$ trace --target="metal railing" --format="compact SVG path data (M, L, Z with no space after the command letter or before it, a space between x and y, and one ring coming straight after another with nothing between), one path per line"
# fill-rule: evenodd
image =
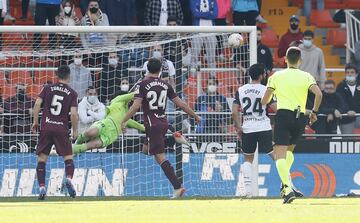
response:
M346 61L350 63L351 53L355 53L355 45L360 39L360 20L359 20L352 14L353 10L345 10L346 22L347 41L346 46Z

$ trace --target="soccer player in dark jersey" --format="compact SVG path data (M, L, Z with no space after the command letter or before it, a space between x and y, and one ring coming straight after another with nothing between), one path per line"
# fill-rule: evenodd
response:
M165 147L164 143L165 135L168 129L168 122L165 113L167 98L173 101L175 104L192 117L195 118L196 122L200 122L200 117L184 102L178 97L173 88L159 77L162 65L160 60L154 58L150 58L147 66L149 73L143 81L137 85L137 89L135 91L135 99L133 104L122 121L121 126L124 133L127 122L142 106L144 114L144 123L147 142L145 148L148 149L148 154L153 156L162 169L174 188L174 193L173 198L182 197L185 191L176 175L172 166L165 156Z
M55 145L57 154L64 158L66 178L65 184L71 197L75 199L76 192L71 181L74 173L74 166L72 148L71 140L69 139L68 116L71 112L72 138L76 139L78 135L77 93L73 89L68 86L70 79L70 70L68 66L60 66L57 71L58 83L50 85L46 85L42 90L37 99L34 106L34 116L32 130L35 134L39 126L39 113L42 106L42 115L39 140L36 151L38 158L37 169L36 167L38 181L40 189L39 200L44 200L46 193L45 185L46 167L46 162L53 144Z

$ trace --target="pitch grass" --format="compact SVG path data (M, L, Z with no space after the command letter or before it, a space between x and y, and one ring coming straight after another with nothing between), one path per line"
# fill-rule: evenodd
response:
M77 200L71 200L67 198L52 198L47 201L41 202L34 201L35 198L19 199L0 199L0 213L0 223L15 223L19 222L23 223L56 222L68 223L72 222L79 223L102 223L113 222L128 223L135 222L158 223L162 222L171 223L186 223L193 222L197 223L222 222L243 222L248 223L253 222L268 223L273 222L279 223L283 222L290 223L310 223L314 222L319 223L325 222L338 223L360 222L360 198L298 199L289 205L283 205L281 199L183 199L179 200L138 198L122 199L114 198L110 199L92 198L94 199L81 198Z

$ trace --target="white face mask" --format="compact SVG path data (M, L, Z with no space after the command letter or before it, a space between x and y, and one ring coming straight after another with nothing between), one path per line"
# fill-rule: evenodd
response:
M215 85L209 85L208 88L208 92L211 93L215 93L217 89L217 86Z
M80 58L75 58L74 61L75 65L81 65L82 63L82 59Z
M112 58L108 60L110 65L114 65L113 66L118 64L118 59Z
M306 47L310 48L312 45L312 40L303 40L303 45Z
M124 84L120 86L121 91L126 92L130 91L129 90L129 85L128 84Z
M346 76L346 81L351 84L355 83L356 81L356 77L354 76Z
M162 53L159 51L154 51L153 53L153 57L159 59L163 58L162 57Z
M64 11L67 15L68 14L70 13L72 8L68 6L64 7Z
M90 104L92 104L96 103L98 99L97 96L87 96L87 99Z

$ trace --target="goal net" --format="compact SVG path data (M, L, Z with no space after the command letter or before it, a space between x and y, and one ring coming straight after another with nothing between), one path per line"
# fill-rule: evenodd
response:
M159 57L162 61L162 78L171 84L182 99L186 101L203 119L198 125L170 102L166 103L169 124L177 131L181 131L191 143L191 147L170 143L166 150L166 155L187 190L186 196L240 196L244 194L241 166L243 161L239 140L236 134L231 117L231 108L235 92L239 86L248 81L246 70L250 64L256 63L256 27L43 27L0 27L2 46L0 57L1 118L0 177L0 196L35 196L38 191L36 176L36 148L38 135L30 132L32 120L32 106L43 86L57 81L55 71L60 64L70 65L71 73L71 86L78 92L80 102L87 99L87 89L94 85L98 93L98 101L106 105L120 92L132 87L146 74L145 63L150 57ZM78 196L170 196L174 190L153 157L142 154L143 134L134 129L129 129L125 135L121 135L111 146L90 151L74 157L76 169L73 180ZM53 150L47 164L46 186L48 196L66 196L63 187L64 175L63 160ZM231 33L241 33L245 40L243 47L233 49L228 46L227 39ZM254 196L258 195L257 176L257 165L255 160L253 184ZM80 131L85 129L92 124L80 116ZM140 111L134 118L142 123L143 117ZM169 142L173 135L169 134ZM92 116L87 112L86 117Z

